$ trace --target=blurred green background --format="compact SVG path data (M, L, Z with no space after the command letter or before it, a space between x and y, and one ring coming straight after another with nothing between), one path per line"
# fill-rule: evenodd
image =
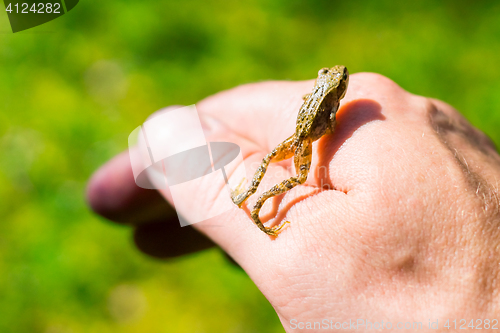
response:
M345 64L351 72L372 71L386 75L411 92L441 99L455 106L474 124L500 143L500 1L484 1L474 4L470 1L347 1L251 0L240 3L224 1L81 1L71 12L49 23L12 35L6 13L0 16L0 332L78 333L85 332L283 332L282 328L272 308L244 273L231 266L219 251L213 250L165 262L145 257L134 248L129 228L107 222L91 213L86 206L83 195L86 181L94 170L114 155L127 148L127 135L155 110L171 104L193 104L208 95L244 83L273 79L298 80L314 78L320 67Z

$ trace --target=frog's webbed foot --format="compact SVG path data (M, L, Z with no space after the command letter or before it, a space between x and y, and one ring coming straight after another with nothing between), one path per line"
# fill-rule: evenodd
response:
M262 231L271 236L276 236L284 229L286 225L290 223L289 221L284 221L279 225L274 227L268 228L265 227L261 228ZM260 226L259 227L260 229Z
M244 186L246 178L243 178L234 190L231 191L231 198L234 204L235 203L240 209L242 204L243 204L247 197L242 197L241 194L245 193Z

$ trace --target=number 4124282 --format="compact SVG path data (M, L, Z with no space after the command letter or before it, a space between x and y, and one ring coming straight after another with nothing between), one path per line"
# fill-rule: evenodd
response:
M498 330L498 320L496 319L491 320L487 319L482 320L480 319L473 319L468 322L464 319L460 319L457 323L457 319L451 321L448 319L443 327L450 329L484 329L488 330L489 329Z
M7 12L12 13L12 12L26 14L30 13L39 14L43 14L47 13L49 14L53 13L56 14L60 14L60 7L61 7L60 3L33 3L30 8L28 3L24 3L20 4L16 3L13 6L10 2L6 9Z

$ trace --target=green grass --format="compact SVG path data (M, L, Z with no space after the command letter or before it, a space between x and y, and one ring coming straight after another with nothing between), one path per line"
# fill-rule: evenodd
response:
M252 0L239 4L222 1L121 1L82 1L66 15L46 24L20 33L12 34L5 13L0 17L0 332L42 332L46 333L113 332L283 332L272 308L245 274L231 266L216 249L167 262L149 259L134 249L129 229L106 222L88 211L83 198L85 183L92 172L113 155L127 148L127 135L155 110L171 104L192 104L211 94L243 83L273 79L313 79L320 67L344 63L351 72L371 71L386 75L411 92L442 99L455 107L500 145L500 2L483 0L478 6L469 1L424 1L412 4L401 1L344 1Z

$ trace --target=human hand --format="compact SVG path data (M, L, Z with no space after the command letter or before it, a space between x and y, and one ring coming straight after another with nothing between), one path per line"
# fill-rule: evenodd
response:
M146 252L163 256L176 255L212 246L212 241L223 248L249 275L274 307L287 331L300 331L300 323L365 319L374 322L422 322L425 328L429 320L495 318L499 311L498 305L500 246L500 222L498 184L500 177L500 159L491 141L445 103L410 94L382 75L360 73L351 75L349 88L337 116L338 123L335 133L315 141L311 171L306 183L266 203L261 212L262 220L274 225L285 219L292 222L276 239L270 238L254 225L246 210L234 209L207 221L180 229L175 218L166 218L169 209L153 191L142 190L134 186L128 155L119 156L98 171L89 184L88 198L93 208L102 214L133 223L141 222L136 230L136 242ZM207 140L233 142L241 147L250 180L263 156L294 131L296 114L302 102L301 97L312 88L312 81L298 82L268 82L242 86L210 97L197 104ZM259 191L263 191L292 174L290 160L270 165ZM156 225L162 227L163 233L141 231ZM248 199L250 209L259 193ZM190 212L180 211L188 221ZM277 212L276 222L270 221ZM168 190L163 195L169 200ZM202 192L214 189L200 188ZM213 223L223 227L212 228Z

